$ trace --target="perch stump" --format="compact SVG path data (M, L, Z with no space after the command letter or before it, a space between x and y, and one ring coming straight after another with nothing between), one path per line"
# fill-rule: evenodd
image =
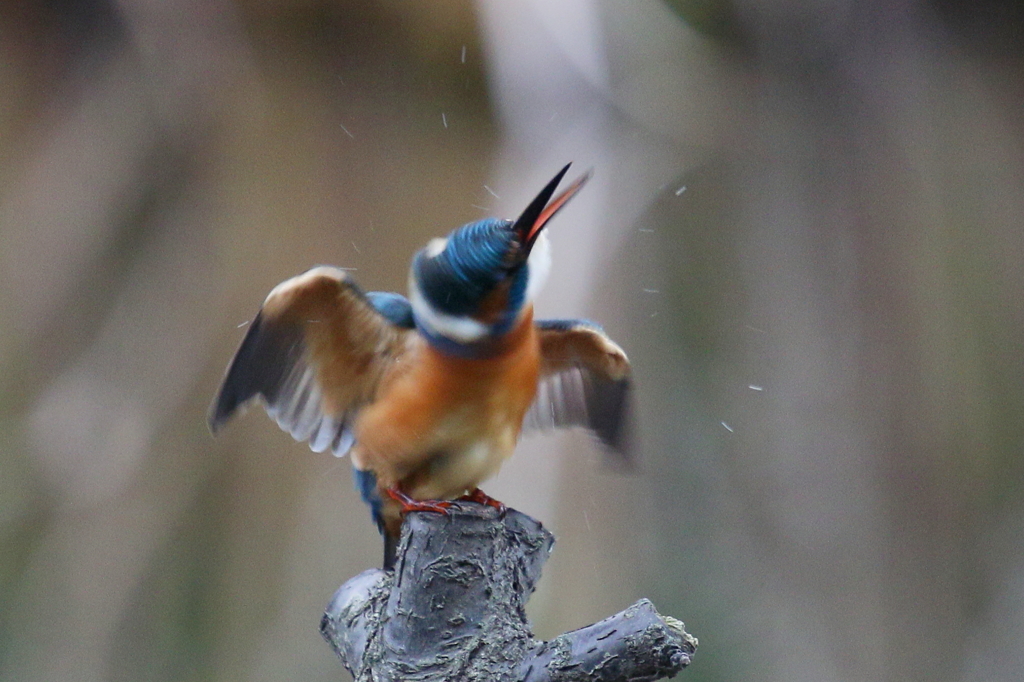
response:
M602 621L542 643L533 638L525 613L525 603L534 589L555 540L535 519L509 508L504 515L490 506L458 501L447 516L430 512L412 512L405 518L395 571L370 569L347 581L335 594L321 621L321 632L358 682L639 682L671 677L690 663L698 641L685 631L681 622L658 613L646 598Z

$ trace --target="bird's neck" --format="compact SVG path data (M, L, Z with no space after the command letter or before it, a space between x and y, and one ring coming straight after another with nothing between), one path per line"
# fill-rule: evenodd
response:
M487 336L481 339L469 342L461 342L436 333L422 325L417 324L417 329L433 350L447 357L468 360L489 360L511 354L529 340L533 322L533 306L528 304L509 331L500 335Z

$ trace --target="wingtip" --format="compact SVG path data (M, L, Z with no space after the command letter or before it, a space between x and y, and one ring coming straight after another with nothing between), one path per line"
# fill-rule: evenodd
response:
M624 473L636 472L637 468L635 453L635 419L632 395L632 383L628 375L612 383L614 387L609 390L603 405L593 407L616 417L602 420L602 427L598 429L598 435L608 455L607 459L612 468Z
M208 409L206 421L211 434L216 436L230 417L234 410L225 408L222 394L218 396Z
M239 393L238 379L236 367L237 356L233 360L215 397L207 410L206 421L211 434L217 435L223 428L239 411L249 400L256 396L259 391L251 390L244 390Z

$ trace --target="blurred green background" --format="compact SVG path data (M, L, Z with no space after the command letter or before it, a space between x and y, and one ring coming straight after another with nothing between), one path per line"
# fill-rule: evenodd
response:
M502 0L53 0L0 3L0 680L345 680L347 676L317 632L320 614L337 585L379 561L380 542L351 485L348 462L308 452L255 409L213 440L204 413L250 316L273 285L320 262L349 267L363 287L404 291L409 258L427 239L485 215L514 216L563 163L595 169L594 180L551 227L556 268L537 308L542 316L588 316L602 322L635 363L642 451L640 472L626 478L607 471L585 435L530 436L486 491L550 526L559 542L529 609L541 637L588 624L647 596L702 640L687 680L1021 680L1024 676L1024 7L1014 0L841 2Z

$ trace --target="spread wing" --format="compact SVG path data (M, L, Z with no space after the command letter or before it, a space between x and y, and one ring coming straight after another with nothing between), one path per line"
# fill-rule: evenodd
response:
M298 441L308 440L312 450L319 452L329 448L339 457L345 454L354 442L350 427L358 410L373 399L383 375L403 354L412 320L408 302L398 294L363 293L341 269L319 266L273 288L250 327L231 363L209 414L210 429L216 432L238 409L259 398L272 418Z
M524 429L542 429L577 426L589 429L611 450L628 461L630 457L630 393L631 386L629 361L622 349L609 338L598 325L584 320L541 320L536 323L539 332L542 356L541 377L537 395L524 420Z

